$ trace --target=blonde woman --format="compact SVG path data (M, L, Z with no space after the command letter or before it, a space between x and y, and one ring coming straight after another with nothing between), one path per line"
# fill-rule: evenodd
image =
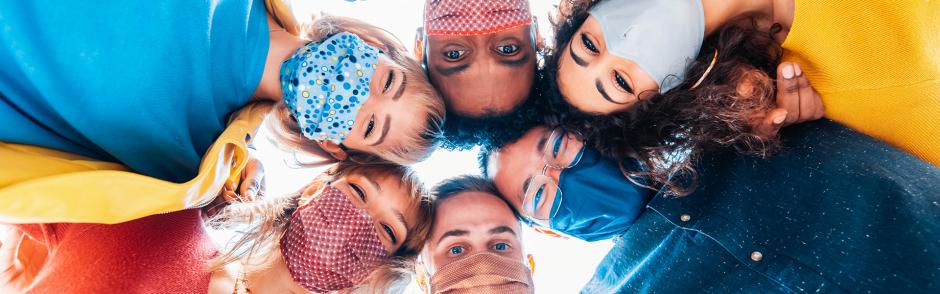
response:
M199 2L179 0L101 5L52 0L0 5L0 17L9 28L0 39L0 125L0 142L39 146L104 161L121 163L137 173L179 183L195 177L201 158L224 129L227 116L252 101L266 100L281 103L275 111L284 125L281 138L297 149L326 157L331 161L347 158L346 149L370 153L398 163L413 163L430 152L444 116L444 105L415 60L408 59L400 43L382 30L355 20L331 18L309 25L318 29L307 34L292 26L289 32L270 15L263 0L230 0ZM309 56L303 51L318 49Z
M48 293L87 293L106 292L145 293L245 293L326 292L357 288L380 292L400 287L410 281L409 264L421 249L429 233L430 209L425 190L409 168L390 163L353 164L344 161L321 175L303 190L293 195L231 205L209 220L212 226L237 229L242 232L219 254L207 235L199 209L192 209L157 215L115 225L58 223L17 225L0 246L0 288L3 292Z

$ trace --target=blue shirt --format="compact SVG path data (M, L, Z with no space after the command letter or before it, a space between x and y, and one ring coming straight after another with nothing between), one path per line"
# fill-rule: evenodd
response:
M820 121L790 127L783 132L786 148L782 153L766 160L738 155L733 152L710 154L700 163L700 187L691 195L680 198L653 197L646 210L628 231L621 234L582 292L589 293L787 293L808 292L831 293L940 293L940 169L904 152L830 121Z
M0 1L0 126L0 141L43 146L104 160L121 162L139 173L177 182L189 180L196 174L200 159L224 128L228 115L246 104L260 81L267 53L269 41L264 2L257 0L227 0L205 1L179 0L157 1L76 1L36 0L32 1Z

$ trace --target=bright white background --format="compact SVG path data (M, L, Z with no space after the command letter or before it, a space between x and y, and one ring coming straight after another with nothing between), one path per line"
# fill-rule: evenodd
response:
M589 243L578 240L565 240L548 237L527 229L523 235L526 251L535 257L534 279L538 293L577 293L592 275L596 266L612 245L610 241ZM421 25L424 0L379 0L348 2L344 0L293 0L295 13L299 18L306 19L305 15L322 12L330 14L348 16L361 19L383 28L393 33L409 48L413 47L415 31ZM295 191L318 174L318 170L298 170L287 167L281 154L265 140L255 140L267 172L267 195L279 195ZM445 179L462 174L479 174L474 151L458 152L439 150L432 155L429 160L414 165L423 181L430 187ZM540 1L530 1L533 13L538 19L541 33L548 41L550 36L547 14L559 0ZM227 236L216 234L220 240ZM410 293L420 293L417 289Z

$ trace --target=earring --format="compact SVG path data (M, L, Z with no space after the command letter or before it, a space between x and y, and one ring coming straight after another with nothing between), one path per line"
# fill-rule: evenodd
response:
M425 48L425 39L426 37L423 26L416 29L414 49L414 53L417 60L419 60L421 64L426 65L427 59Z
M534 275L535 269L535 260L533 254L527 254L527 258L528 264L530 268L530 273Z

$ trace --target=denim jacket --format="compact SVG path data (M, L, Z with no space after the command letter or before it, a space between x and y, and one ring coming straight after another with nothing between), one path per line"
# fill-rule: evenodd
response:
M832 293L940 293L940 169L890 146L830 121L818 121L788 128L783 131L784 150L769 159L742 156L729 151L708 154L699 164L700 182L695 193L681 198L656 196L630 229L617 238L613 247L582 291L586 293L796 293L809 292Z

